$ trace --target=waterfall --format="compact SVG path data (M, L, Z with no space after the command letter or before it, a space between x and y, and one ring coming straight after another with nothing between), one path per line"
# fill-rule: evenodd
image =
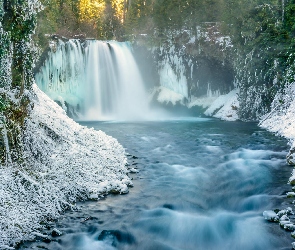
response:
M149 110L148 103L148 97L138 68L128 43L123 43L112 41L107 42L91 40L88 40L82 43L78 40L70 40L66 43L59 41L57 45L53 45L48 58L35 77L37 85L48 95L53 99L60 102L62 106L65 106L65 102L80 111L82 115L81 119L90 120L121 119L119 120L144 119Z

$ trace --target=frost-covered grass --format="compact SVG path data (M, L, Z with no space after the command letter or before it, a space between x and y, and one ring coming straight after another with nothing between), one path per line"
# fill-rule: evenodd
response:
M74 208L76 200L96 199L101 195L109 192L124 193L128 192L128 186L133 185L127 174L126 165L127 161L124 149L116 140L102 132L82 127L66 116L65 111L49 98L34 85L32 97L34 107L25 122L24 141L24 152L25 160L23 166L11 164L0 167L0 249L8 248L23 240L33 239L38 231L47 220L58 218L62 210Z

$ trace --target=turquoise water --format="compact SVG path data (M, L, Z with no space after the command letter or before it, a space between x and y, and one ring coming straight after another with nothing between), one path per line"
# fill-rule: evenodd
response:
M52 223L46 233L51 233L53 226L63 232L63 236L52 238L50 243L38 242L24 244L21 248L72 249L82 250L103 249L145 249L166 250L185 249L189 250L204 249L243 249L247 250L272 249L290 249L292 240L289 233L285 232L276 224L266 222L262 216L264 210L291 206L283 194L291 188L286 184L292 169L285 164L285 158L288 149L286 141L258 128L255 123L225 122L213 119L199 119L182 119L157 122L128 123L118 122L81 122L82 125L99 129L116 138L126 148L130 168L135 168L140 172L129 175L133 178L134 186L127 195L109 195L96 202L84 202L79 204L80 210L65 213L58 222Z

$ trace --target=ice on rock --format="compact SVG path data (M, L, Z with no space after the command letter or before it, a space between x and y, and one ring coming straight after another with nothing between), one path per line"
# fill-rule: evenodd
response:
M279 217L278 216L274 211L268 210L269 211L264 211L263 213L263 217L266 218L264 219L272 222L276 222L279 221Z
M283 228L285 228L285 225L292 223L289 221L280 221L279 225Z
M54 227L51 233L51 234L53 237L57 237L62 235L62 232L59 230L55 228Z

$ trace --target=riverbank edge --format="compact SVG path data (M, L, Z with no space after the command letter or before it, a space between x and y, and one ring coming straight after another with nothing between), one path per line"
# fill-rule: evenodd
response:
M290 147L289 152L286 156L286 163L291 166L295 166L295 99L290 98L295 90L295 82L284 91L291 95L277 95L273 102L271 111L262 117L259 122L258 126L276 135L277 136L286 138ZM226 95L223 95L217 98L208 108L204 113L205 115L228 121L235 121L239 120L238 111L239 106L238 97L239 90L236 89ZM294 215L292 207L288 207L277 211L266 211L262 214L266 220L273 222L279 222L280 226L286 230L291 232L291 237L295 238L295 224L291 222L287 215ZM295 191L295 168L293 168L292 174L287 183L292 186L292 190ZM285 197L294 198L295 196L295 192L288 192ZM295 249L295 241L292 244L292 249Z
M22 164L10 163L0 167L0 229L1 233L0 242L0 249L14 249L21 241L32 240L40 236L40 231L45 228L47 222L58 218L65 210L76 209L75 202L83 200L99 200L101 196L111 193L123 194L128 192L128 187L133 185L128 175L126 154L125 150L117 140L101 131L97 131L82 126L66 116L66 112L41 91L37 86L33 85L30 97L33 107L25 121L23 136L24 158Z

